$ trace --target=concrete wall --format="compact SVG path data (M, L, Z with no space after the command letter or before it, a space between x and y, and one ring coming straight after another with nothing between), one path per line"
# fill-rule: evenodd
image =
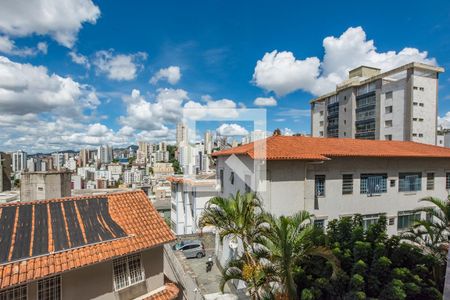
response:
M119 291L114 291L113 282L113 262L109 261L86 267L63 273L61 276L62 294L62 299L67 300L80 300L87 299L108 300L106 299L116 300L133 299L164 286L164 260L163 245L142 252L141 261L145 271L145 281ZM37 282L28 283L28 299L37 299Z
M326 219L325 226L329 220L346 215L357 214L372 214L385 213L390 217L395 217L395 222L389 226L388 232L392 234L397 233L397 222L396 217L399 211L413 210L423 205L419 200L427 196L432 196L444 199L449 195L446 189L446 172L450 172L450 159L397 159L355 158L337 158L321 163L309 163L302 161L267 161L267 179L264 191L257 190L266 210L277 215L289 215L304 209L320 218ZM387 173L387 192L374 196L360 193L360 176L365 173ZM415 192L399 192L399 172L422 172L422 190ZM218 157L218 168L223 168L225 173L224 190L221 196L226 196L239 190L244 191L242 185L231 185L227 179L231 169L223 163L227 157ZM315 175L326 175L325 197L314 198L314 181ZM342 174L353 174L353 193L349 195L342 195ZM427 172L433 172L435 177L435 185L434 190L426 190ZM390 180L395 180L395 187L390 186ZM243 161L252 160L247 157L241 157Z
M326 124L325 119L326 109L325 105L325 101L316 101L315 103L311 104L312 108L311 109L311 132L312 136L317 137L321 137L325 135L326 133L325 126ZM322 131L323 135L320 135Z
M31 172L29 173L23 173L21 177L21 201L28 201L49 199L67 197L71 195L71 172Z

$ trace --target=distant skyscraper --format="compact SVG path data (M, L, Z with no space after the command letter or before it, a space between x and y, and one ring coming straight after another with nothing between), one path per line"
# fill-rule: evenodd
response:
M98 147L97 155L97 159L99 163L101 163L106 164L111 162L113 158L113 150L111 146L107 145L103 145Z
M83 167L87 166L89 162L90 157L89 153L91 152L87 149L81 149L80 152L80 166Z
M20 150L12 154L12 168L13 172L17 173L22 171L26 168L27 160L27 153L21 150Z
M151 144L144 142L140 141L142 142L138 142L137 158L136 161L137 163L144 164L150 161L151 155L153 148Z
M180 145L182 143L187 143L188 141L188 131L187 127L183 122L182 124L181 122L177 124L176 133L176 141L177 145Z
M204 142L204 152L207 154L211 154L212 152L213 144L212 133L210 131L206 131L205 133Z
M53 153L52 155L53 161L53 165L55 169L60 170L63 166L65 162L64 158L64 154L62 153Z
M4 153L0 152L0 192L4 191L11 190L11 155Z

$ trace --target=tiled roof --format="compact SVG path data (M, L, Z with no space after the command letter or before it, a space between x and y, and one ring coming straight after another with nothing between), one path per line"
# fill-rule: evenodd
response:
M4 261L0 263L0 289L82 267L146 249L174 240L175 237L153 206L143 191L130 192L102 195L75 197L19 203L0 204L0 256L3 252ZM12 234L3 234L8 231Z
M273 136L266 139L213 153L212 156L247 155L254 159L281 160L326 160L336 157L381 157L404 158L450 158L450 149L436 146L413 142L395 141L367 140L343 138L323 138L299 136Z
M164 289L156 293L145 298L143 299L146 300L171 300L175 299L178 295L179 291L178 287L173 283L169 283L165 284Z

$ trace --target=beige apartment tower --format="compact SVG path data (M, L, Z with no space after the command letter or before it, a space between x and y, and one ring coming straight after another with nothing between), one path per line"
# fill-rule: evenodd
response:
M437 129L438 83L439 73L444 72L444 68L413 62L383 73L378 69L365 66L361 66L349 72L349 78L337 86L335 91L311 100L311 131L313 137L327 137L409 141L437 145Z

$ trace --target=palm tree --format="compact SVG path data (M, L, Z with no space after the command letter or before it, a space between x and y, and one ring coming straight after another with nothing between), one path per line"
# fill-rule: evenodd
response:
M244 280L247 284L247 288L251 296L257 299L262 299L263 288L266 284L266 279L271 277L267 274L263 275L264 273L269 271L260 262L255 250L256 242L263 231L265 219L264 219L260 200L252 193L240 194L238 191L235 196L230 196L229 198L215 197L209 200L199 221L199 225L202 229L206 226L214 226L218 231L222 243L225 238L230 239L237 239L242 245L242 254L230 261L224 269L221 287L223 289L226 282L233 279Z
M276 217L267 213L265 218L269 225L262 236L261 241L267 251L266 256L272 265L274 270L277 275L282 297L289 299L297 299L297 289L294 280L294 269L303 261L307 259L311 256L320 256L332 263L334 274L339 264L336 258L328 248L321 246L315 246L312 241L312 235L316 233L316 229L311 222L311 216L307 211L302 211L292 216L286 216Z
M418 212L425 212L428 217L424 220L417 220L411 229L403 234L402 233L402 238L415 244L426 254L432 255L436 260L436 264L433 268L433 275L435 282L439 284L443 282L444 271L443 267L446 266L449 247L450 225L450 196L447 201L432 197L427 197L420 200L420 202L426 202L435 206L431 207L422 208L415 210ZM445 278L450 281L450 269L448 269Z

